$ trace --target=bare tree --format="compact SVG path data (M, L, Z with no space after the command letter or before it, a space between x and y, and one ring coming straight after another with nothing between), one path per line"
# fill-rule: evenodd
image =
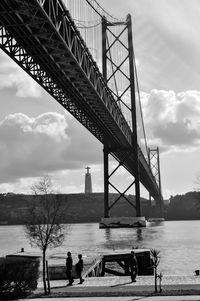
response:
M64 209L60 199L56 194L53 194L53 187L51 179L49 176L44 176L36 183L31 187L34 194L36 198L34 204L30 210L28 220L25 226L25 231L28 238L32 246L38 247L42 250L43 266L43 275L44 293L47 294L46 275L46 252L48 248L52 248L60 246L64 242L63 225L61 224L61 220Z
M157 294L157 276L158 276L157 272L157 268L160 262L160 251L155 249L151 249L150 253L151 252L152 261L154 270L155 280L155 291Z

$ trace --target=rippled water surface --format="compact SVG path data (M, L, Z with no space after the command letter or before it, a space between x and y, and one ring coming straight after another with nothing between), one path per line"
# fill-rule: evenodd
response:
M146 248L155 248L161 250L161 260L159 268L164 274L173 275L192 275L196 269L200 269L200 221L167 221L159 223L148 223L147 228L133 228L111 229L99 229L98 223L86 224L72 224L69 226L65 225L65 230L66 234L64 243L61 247L53 249L48 252L49 256L55 261L65 263L66 252L70 250L75 258L79 252L83 254L86 261L88 258L116 250L128 250L133 247ZM27 251L40 251L35 248L31 248L23 230L23 226L0 226L0 255L12 254L18 251L23 247Z

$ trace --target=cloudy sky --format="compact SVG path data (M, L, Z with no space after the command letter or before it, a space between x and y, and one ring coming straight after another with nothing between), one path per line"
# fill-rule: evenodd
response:
M137 59L137 65L143 111L147 137L149 145L161 148L161 166L162 188L165 197L186 192L192 190L196 187L195 180L200 171L200 54L200 9L199 0L108 0L99 0L100 4L114 15L124 18L129 12L132 16L135 54ZM39 177L47 173L52 175L56 189L64 193L76 193L84 191L84 179L85 169L87 165L91 166L93 188L95 192L103 191L102 145L75 120L13 62L1 51L0 52L0 165L0 192L30 193L30 186ZM130 177L122 169L113 181L123 188L125 182L130 181Z

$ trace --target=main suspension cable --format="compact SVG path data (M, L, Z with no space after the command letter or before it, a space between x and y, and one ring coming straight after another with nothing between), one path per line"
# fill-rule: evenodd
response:
M92 2L96 4L97 8L95 8L93 4L92 5L91 0L86 0L86 1L94 10L101 18L106 15L109 19L110 18L114 21L118 21L122 20L113 16L104 9L96 0L92 0Z

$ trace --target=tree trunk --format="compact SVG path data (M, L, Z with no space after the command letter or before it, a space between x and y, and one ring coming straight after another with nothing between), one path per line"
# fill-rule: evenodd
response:
M157 268L155 268L155 293L157 293Z
M46 249L43 249L43 282L44 290L44 294L47 295L47 291L46 280Z

